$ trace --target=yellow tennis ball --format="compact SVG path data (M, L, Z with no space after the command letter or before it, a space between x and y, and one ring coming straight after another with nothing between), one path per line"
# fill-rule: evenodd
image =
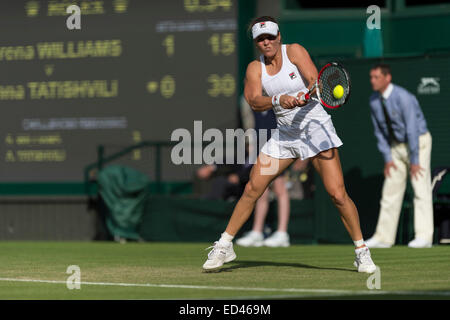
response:
M337 85L333 90L333 96L337 99L341 99L343 97L344 93L344 89L341 85Z

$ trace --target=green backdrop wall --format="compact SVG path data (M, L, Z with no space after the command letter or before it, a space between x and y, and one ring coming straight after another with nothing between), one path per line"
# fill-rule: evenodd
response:
M338 134L342 140L344 144L339 150L347 189L359 209L363 234L367 238L373 234L378 216L379 204L383 179L382 172L384 163L376 145L368 102L371 91L368 74L371 66L380 61L379 59L349 59L340 61L349 71L352 82L352 92L349 102L341 108L336 110L328 110L331 115ZM417 97L424 113L428 126L433 138L432 157L431 164L432 168L445 165L450 165L450 111L447 106L450 98L450 76L448 72L450 68L450 54L441 55L401 58L387 58L382 60L392 66L393 82L407 89ZM321 221L318 238L326 241L337 242L347 241L348 236L336 212L319 180L315 203L317 219ZM412 193L411 185L408 185L400 226L405 233L399 234L397 241L403 242L413 236L411 228L413 210L411 205ZM435 80L438 84L424 89L422 85L427 77ZM317 64L322 65L326 60L317 60Z
M363 5L358 8L307 9L290 5L293 1L286 0L281 2L280 29L285 43L297 42L306 47L312 56L345 57L360 57L364 56L363 44L367 20L370 16ZM441 50L450 50L450 3L437 5L430 5L410 7L406 7L403 0L386 0L387 5L380 10L380 24L384 49L383 56L390 56L398 54L421 54Z

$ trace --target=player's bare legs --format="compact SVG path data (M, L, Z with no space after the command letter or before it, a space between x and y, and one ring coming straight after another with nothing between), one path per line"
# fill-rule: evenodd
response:
M340 162L337 148L333 148L320 153L312 159L312 164L318 172L321 177L326 189L339 212L344 225L354 242L356 248L355 251L356 257L353 265L358 268L358 272L372 273L376 271L376 266L372 261L369 248L364 243L360 226L358 212L355 205L348 195L346 191Z
M225 231L228 234L234 237L250 216L255 206L256 202L266 189L269 184L291 164L296 160L294 159L279 159L273 158L261 152L256 163L253 167L250 174L250 179L246 186L243 194L237 204L235 208Z
M286 247L290 245L289 240L289 236L287 232L290 209L290 201L285 179L284 175L280 175L275 178L270 187L267 188L256 202L254 210L254 217L252 230L243 237L237 240L236 243L241 246L248 247L252 246L259 247L264 245L272 247ZM271 234L268 238L264 239L263 231L266 218L269 208L269 191L271 187L277 198L278 211L278 222L277 231Z
M248 219L253 211L255 207L256 202L264 192L271 181L284 171L296 159L276 159L262 153L259 154L256 164L253 167L250 174L250 179L246 186L243 194L235 207L227 227L224 233L222 233L221 238L214 244L213 248L208 255L208 259L203 266L203 270L211 270L219 268L225 263L232 261L236 258L233 248L232 240L236 234Z
M266 217L269 210L269 193L270 187L268 187L256 202L254 210L253 225L252 230L242 237L236 240L236 244L241 246L248 247L260 247L264 245L264 236L263 231ZM278 178L274 179L277 180Z
M272 186L273 190L277 197L278 213L278 231L287 232L288 223L289 219L289 208L290 210L289 195L287 189L285 185L285 181L283 176L278 176L273 182ZM265 191L257 201L255 207L254 217L254 221L252 230L258 232L263 232L264 225L265 219L267 215L269 207L269 187Z
M325 188L339 212L344 225L354 242L363 238L360 226L359 218L357 209L351 198L348 195L345 188L342 170L337 148L333 148L322 152L312 158L312 163L315 168L321 177L324 184Z
M267 215L269 208L269 188L266 188L266 189L259 199L257 200L254 211L254 221L252 230L258 232L262 233L263 231L265 219Z

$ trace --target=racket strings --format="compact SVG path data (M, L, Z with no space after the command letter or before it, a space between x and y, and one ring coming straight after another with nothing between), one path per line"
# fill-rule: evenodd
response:
M320 94L320 98L327 104L331 106L336 106L341 105L345 102L347 97L349 93L349 84L348 79L344 71L340 68L336 66L331 66L324 69L319 81ZM337 85L341 85L344 89L344 94L340 99L336 99L333 94L333 90Z

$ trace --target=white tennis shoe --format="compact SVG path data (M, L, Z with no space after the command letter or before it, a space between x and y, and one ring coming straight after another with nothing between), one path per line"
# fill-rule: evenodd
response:
M365 241L366 246L370 248L390 248L392 245L387 244L379 241L372 237L372 238L369 239Z
M237 245L245 247L260 247L263 245L264 237L262 233L260 232L254 231L250 231L243 237L242 237L235 241Z
M228 246L221 245L217 240L213 246L206 248L206 250L213 248L208 254L208 260L204 263L203 268L205 270L213 270L221 267L225 263L233 261L237 257L233 249L233 245L232 241Z
M419 238L416 238L414 239L408 243L408 247L413 248L430 248L432 247L432 243Z
M372 260L369 248L367 247L368 246L357 249L355 249L356 257L354 262L354 266L358 268L358 272L373 273L376 271L376 266Z
M287 232L283 232L275 231L271 236L264 240L264 245L270 247L289 247L290 245L289 236Z

